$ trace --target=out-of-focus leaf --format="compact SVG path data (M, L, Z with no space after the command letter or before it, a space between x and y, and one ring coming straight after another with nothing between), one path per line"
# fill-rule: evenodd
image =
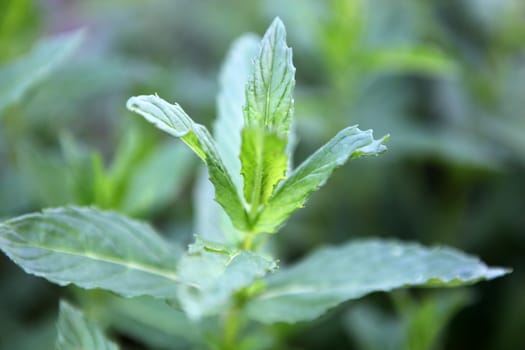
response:
M197 236L195 244L190 245L188 252L181 260L179 266L179 276L185 282L186 286L181 286L178 291L178 299L188 316L193 319L198 319L203 316L215 314L227 306L234 293L244 287L251 285L257 278L261 278L269 271L275 269L276 265L275 261L250 251L245 251L203 240ZM195 289L195 285L200 286Z
M232 44L221 70L219 78L219 93L217 99L217 104L218 114L214 126L214 137L216 141L217 149L234 183L240 192L242 188L241 165L239 157L241 146L241 131L244 125L243 108L245 104L245 89L253 63L253 59L257 52L259 41L255 35L248 34L241 37Z
M294 322L313 319L333 307L346 300L355 299L376 291L388 291L403 287L415 286L436 287L449 287L469 284L482 280L488 280L507 274L509 270L488 267L478 259L451 248L426 248L417 244L392 241L367 240L349 243L344 246L320 249L296 265L278 272L266 278L267 289L248 303L247 312L251 318L264 322Z
M150 212L152 210L163 206L175 196L187 179L193 168L191 155L189 151L180 144L175 144L167 142L152 151L148 157L137 165L130 177L126 193L119 207L125 212L134 215ZM168 179L165 174L169 174Z
M367 68L374 71L387 72L401 72L405 71L432 74L453 73L458 69L452 60L441 52L434 48L423 46L415 46L417 47L385 49L372 51L365 54L363 61Z
M73 202L69 174L69 170L65 164L56 156L30 145L24 145L17 149L17 165L25 185L29 191L31 198L40 206L58 206Z
M0 14L0 62L5 62L23 52L27 50L28 46L33 40L34 36L37 35L38 7L32 0L4 0L2 3L2 11Z
M387 136L375 141L371 130L363 131L354 126L344 129L307 159L298 167L280 184L258 217L253 232L261 232L272 233L276 231L295 210L303 206L310 195L324 184L330 176L335 168L342 165L350 158L355 158L365 155L376 155L386 150L383 143L387 140Z
M361 303L351 306L344 319L344 323L347 330L352 337L358 343L361 350L403 350L408 349L427 350L440 349L440 336L452 317L469 302L468 294L463 290L455 290L447 293L443 293L426 295L421 301L414 300L406 293L394 293L393 297L399 310L397 317L382 310L373 304Z
M180 279L176 273L177 251L173 249L147 225L113 212L103 211L94 208L67 207L45 210L41 213L34 213L18 217L0 224L0 247L11 259L28 273L42 277L60 285L74 284L84 289L103 288L128 297L147 295L165 298L173 297Z
M363 304L353 305L344 318L346 329L358 345L358 350L402 350L401 346L403 333L403 326L400 319L398 319L392 315L387 314L380 309L371 304Z
M82 313L74 308L66 302L61 301L60 306L59 318L57 323L58 333L56 348L58 350L70 350L74 349L91 350L117 350L120 348L115 344L107 339L100 328L95 324L85 319Z
M127 103L127 108L141 115L148 121L156 126L160 129L176 137L180 138L205 162L208 167L211 182L213 183L215 188L216 200L223 208L229 216L236 228L241 229L247 229L247 220L244 206L236 188L218 152L214 141L206 128L199 124L194 123L192 119L187 115L179 105L174 105L170 104L158 97L150 95L151 96L138 96L130 98Z
M81 30L69 33L63 34L43 40L36 45L31 52L15 61L11 63L0 66L0 112L10 105L19 102L27 91L33 86L45 79L54 69L70 56L81 43L82 35Z
M446 327L451 320L469 301L468 294L461 290L452 292L453 293L432 295L427 297L421 302L401 303L399 311L405 324L405 328L404 343L400 349L413 349L430 350L442 348L440 339Z
M99 291L84 292L78 295L85 313L101 324L136 339L154 349L192 349L196 345L202 346L206 342L205 332L210 331L211 327L217 325L211 320L202 320L202 322L193 322L181 311L169 305L165 301L149 297L124 298Z

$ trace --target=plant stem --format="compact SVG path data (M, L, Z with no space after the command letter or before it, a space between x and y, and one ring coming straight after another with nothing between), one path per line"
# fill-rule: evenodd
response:
M240 327L239 310L237 306L232 306L228 311L226 315L224 327L224 333L223 346L222 350L235 350L235 343Z
M242 249L247 250L252 250L254 237L254 234L250 232L246 232L244 236L244 239L242 243Z

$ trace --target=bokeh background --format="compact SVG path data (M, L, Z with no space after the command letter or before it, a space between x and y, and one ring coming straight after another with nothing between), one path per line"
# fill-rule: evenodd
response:
M219 68L231 42L245 31L262 34L275 15L285 21L297 71L296 106L297 164L344 126L359 124L362 129L373 128L376 136L390 133L389 152L377 158L357 160L337 171L327 185L273 239L282 264L295 261L322 244L373 236L418 241L428 245L450 245L479 256L489 264L512 267L515 271L505 278L457 290L413 290L386 295L380 293L343 305L315 322L268 327L251 348L294 349L478 349L519 350L525 345L525 0L292 0L224 1L156 0L0 0L0 219L48 207L68 204L97 205L152 222L169 239L186 245L193 233L193 187L200 166L184 148L124 109L127 98L135 94L156 93L168 100L179 102L194 119L210 127L214 120ZM1 254L0 259L0 349L53 349L58 298L75 299L127 349L188 349L201 347L186 320L158 303L143 299L131 304L100 292L85 293L71 288L61 288L27 275ZM83 33L70 34L80 27Z

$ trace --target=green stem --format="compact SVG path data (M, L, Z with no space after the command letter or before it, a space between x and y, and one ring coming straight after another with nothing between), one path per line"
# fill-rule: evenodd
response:
M226 315L224 326L224 333L223 346L222 350L233 350L236 348L235 344L240 327L239 310L237 306L233 306Z
M252 250L253 246L254 236L254 234L250 232L246 232L244 236L244 239L242 243L242 249L247 250Z

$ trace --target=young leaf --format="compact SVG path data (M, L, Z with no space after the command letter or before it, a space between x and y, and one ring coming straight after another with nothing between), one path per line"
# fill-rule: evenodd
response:
M163 298L169 298L175 296L179 278L175 272L177 260L177 251L170 249L168 244L147 225L113 212L96 210L95 208L66 207L45 210L41 213L28 214L7 221L0 225L0 249L28 273L42 277L60 285L74 284L84 289L103 288L128 297L147 295Z
M267 289L248 303L247 310L250 317L265 323L280 322L294 322L313 319L333 307L346 300L355 299L376 291L388 291L398 288L411 286L448 287L471 284L481 280L489 280L507 274L509 270L488 267L478 259L451 248L428 248L412 243L403 243L395 241L364 240L350 243L340 247L325 248L316 252L298 264L287 269L280 270L266 279Z
M37 84L44 79L59 65L71 55L80 44L82 39L82 31L75 31L43 40L36 44L32 51L12 63L0 67L0 113L7 107L12 104L17 103L31 87Z
M100 328L95 324L85 319L82 313L64 301L60 301L59 317L57 325L58 331L58 335L56 345L56 350L70 350L74 349L91 350L117 350L120 348L115 344L107 339Z
M258 212L260 205L265 204L276 186L285 176L288 164L286 149L293 113L293 94L295 68L292 62L292 52L286 43L286 32L283 24L280 19L276 18L262 39L259 53L254 62L252 74L246 87L245 126L242 132L241 162L244 181L244 197L251 206L250 219L254 218Z
M242 173L244 177L244 195L247 202L254 206L253 213L257 213L259 208L257 206L266 203L272 194L275 187L285 177L288 161L286 153L286 140L273 133L267 133L262 129L255 127L246 127L242 133L242 147L241 151Z
M303 206L310 194L320 188L330 176L335 168L344 164L348 159L355 158L365 155L377 155L387 149L382 143L386 141L386 137L375 141L371 130L363 131L354 126L344 129L307 159L297 168L293 171L289 177L280 184L258 217L252 231L271 233L275 232L295 210Z
M292 62L292 50L286 45L286 31L284 25L280 19L276 17L261 41L259 54L254 61L252 74L246 88L245 125L263 127L285 138L290 130L293 112L293 99L292 95L295 82L295 68Z
M247 228L247 221L244 206L233 182L218 152L214 141L207 129L203 126L194 122L184 111L178 104L172 105L157 96L152 95L148 96L143 95L130 98L127 103L128 109L141 115L148 121L152 123L160 129L176 137L180 138L205 162L208 167L211 182L214 184L215 188L216 201L221 205L229 216L236 228L243 230Z
M219 91L217 99L217 107L218 113L217 118L214 124L214 135L218 151L235 185L240 193L242 189L241 166L239 155L241 144L241 131L244 125L243 108L245 104L245 87L248 80L253 61L259 45L259 39L257 36L248 34L240 37L233 43L227 55L225 62L222 67L219 78Z
M252 252L235 249L230 247L201 239L197 236L196 242L190 246L188 253L181 260L179 266L180 278L187 284L178 289L178 298L184 310L190 318L196 319L219 312L223 308L228 307L228 302L234 293L244 287L251 285L257 278L261 278L269 271L275 269L276 263L272 260ZM199 288L191 287L198 284Z

